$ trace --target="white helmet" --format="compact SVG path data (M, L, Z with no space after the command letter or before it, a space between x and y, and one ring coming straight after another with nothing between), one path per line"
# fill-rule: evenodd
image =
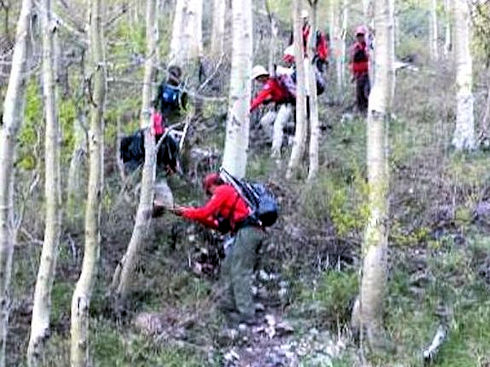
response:
M301 12L301 18L307 18L309 17L309 13L308 10L304 9Z
M252 72L252 79L256 79L257 77L264 76L269 76L269 72L261 65L257 65L253 67Z

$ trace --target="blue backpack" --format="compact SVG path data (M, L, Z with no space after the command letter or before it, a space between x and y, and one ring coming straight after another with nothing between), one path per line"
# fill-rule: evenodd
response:
M270 227L277 221L279 209L276 197L268 190L264 184L260 183L254 183L238 179L232 175L223 168L220 168L220 177L226 182L232 185L252 210L251 218L256 221L263 227Z
M158 104L160 105L160 109L164 117L168 117L171 114L180 110L181 106L181 93L180 86L175 86L168 84L162 84L160 87Z

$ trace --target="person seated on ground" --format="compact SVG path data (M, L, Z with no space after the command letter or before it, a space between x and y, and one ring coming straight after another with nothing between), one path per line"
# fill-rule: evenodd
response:
M363 25L356 28L356 42L351 47L349 51L350 57L350 67L352 75L352 81L356 81L356 102L358 111L364 115L367 113L370 90L369 69L369 53L366 41L366 29Z
M252 220L252 211L236 189L231 185L223 181L218 173L210 173L203 179L203 188L210 199L204 206L196 208L179 206L173 209L174 214L199 223L209 228L218 230L223 233L231 233L234 237L233 244L222 265L220 280L221 288L219 293L220 309L234 322L253 324L255 320L255 307L252 290L252 277L254 268L258 259L258 251L265 237L265 231L257 221Z

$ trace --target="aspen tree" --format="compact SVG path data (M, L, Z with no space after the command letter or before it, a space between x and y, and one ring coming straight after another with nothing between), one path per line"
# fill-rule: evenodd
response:
M453 135L452 144L456 150L470 150L474 149L476 144L475 139L473 96L472 89L473 84L472 75L472 57L470 47L471 37L469 4L467 0L454 0L454 25L455 29L454 34L454 52L456 67L456 88L457 92L456 99L457 106L456 119L456 127Z
M251 0L232 0L232 59L230 83L228 114L226 126L226 134L223 161L223 167L232 174L240 178L244 176L246 172L248 147L249 143L250 106L251 92L252 46L252 4Z
M301 11L302 9L300 0L293 0L293 7L294 41L295 58L297 78L296 101L296 128L293 146L291 155L286 174L286 178L288 179L292 178L293 174L298 168L305 149L306 135L306 90L305 92L306 78L304 64L304 55L303 44Z
M103 117L106 92L106 69L103 44L103 35L101 7L101 0L90 0L89 36L90 40L90 69L92 73L92 79L91 118L88 136L89 148L89 172L87 196L85 215L85 237L84 254L81 273L72 297L71 312L71 343L70 358L72 367L84 367L90 364L89 349L89 313L90 303L96 277L97 267L100 251L100 207L103 190Z
M387 283L388 221L389 208L388 203L389 178L388 159L388 121L390 117L392 101L392 81L394 77L393 16L393 0L375 0L374 16L376 37L376 51L375 56L376 70L373 88L370 95L369 100L367 127L367 160L369 195L369 216L364 235L363 250L363 268L360 293L360 308L361 332L366 334L369 345L374 349L387 347L382 320L384 298Z
M23 120L26 82L26 71L29 58L28 51L29 43L31 38L30 25L33 9L33 0L23 0L17 25L10 75L4 101L3 116L3 123L0 134L0 367L4 367L6 362L6 346L9 314L11 305L10 290L10 285L14 247L16 239L16 232L13 221L13 186L15 145L19 129Z
M27 354L27 360L30 367L39 366L46 341L50 336L51 291L54 280L57 256L61 227L61 197L60 172L60 150L59 146L60 132L56 110L57 103L56 82L57 76L55 62L56 57L54 40L57 29L52 16L52 0L43 0L41 11L43 58L42 66L43 94L46 124L45 153L45 182L46 216L44 240L34 295L34 299L31 323L31 331Z
M430 53L432 61L436 62L439 58L438 47L438 30L437 7L437 0L431 0L430 19L430 33L429 31L430 39Z
M309 75L307 75L309 85L310 95L309 99L310 117L309 121L310 125L309 159L309 165L308 180L311 181L317 176L319 165L319 139L320 135L318 111L318 102L315 71L317 66L311 64ZM311 29L308 42L308 60L312 60L316 49L317 10L318 0L309 0L310 7Z
M225 25L226 5L226 0L213 0L212 32L211 37L211 54L215 56L223 55L224 50Z
M140 128L145 129L144 139L145 149L145 160L143 168L140 200L138 208L134 227L129 245L125 255L119 264L114 275L112 287L119 299L125 299L130 289L132 275L142 246L146 243L146 239L151 222L151 215L153 203L156 166L155 138L150 129L151 121L150 105L151 103L151 82L153 78L155 60L157 56L157 24L155 15L156 9L156 0L147 0L146 27L146 35L147 43L146 58L142 96L142 105L140 119Z

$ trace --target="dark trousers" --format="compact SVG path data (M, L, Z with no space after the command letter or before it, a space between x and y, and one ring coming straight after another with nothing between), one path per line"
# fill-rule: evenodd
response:
M369 76L367 73L356 77L356 98L358 111L363 114L366 114L368 109L368 103L370 91L370 85Z

